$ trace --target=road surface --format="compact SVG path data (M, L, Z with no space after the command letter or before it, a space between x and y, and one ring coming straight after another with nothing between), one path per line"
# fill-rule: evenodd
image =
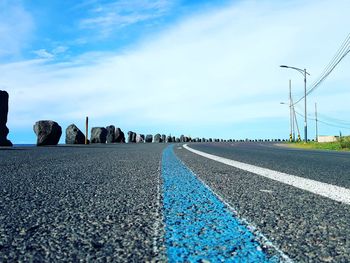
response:
M13 261L61 261L122 262L132 261L175 262L197 261L268 262L284 261L307 262L348 262L350 258L350 205L345 203L305 190L209 159L185 149L182 144L118 144L106 145L43 147L25 147L0 150L0 262ZM275 146L269 143L198 143L187 145L192 149L262 168L346 189L350 188L350 153L342 153L298 150Z

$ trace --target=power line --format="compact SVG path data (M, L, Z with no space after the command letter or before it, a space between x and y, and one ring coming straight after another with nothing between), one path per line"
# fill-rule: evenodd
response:
M337 125L332 123L326 122L328 121L320 120L318 117L317 121L326 125L339 128L348 129L350 130L350 126L344 127L346 126ZM304 115L296 111L295 112L296 114L303 118L304 118ZM311 120L315 120L314 121L317 119L308 116L307 119Z
M320 76L311 86L306 93L306 97L308 95L316 89L330 74L336 67L345 57L350 51L350 34L348 34L348 35L343 43L335 55L330 62L325 68L323 72ZM304 95L294 103L294 105L298 103L303 99L305 98L305 95Z

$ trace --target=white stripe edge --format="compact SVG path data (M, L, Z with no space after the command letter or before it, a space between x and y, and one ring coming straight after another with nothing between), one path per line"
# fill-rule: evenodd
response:
M246 171L259 175L269 179L273 180L304 190L348 205L350 204L350 189L326 183L289 174L272 170L267 168L264 168L225 158L210 154L190 148L187 144L184 144L183 147L188 150L196 154L221 163L240 169Z

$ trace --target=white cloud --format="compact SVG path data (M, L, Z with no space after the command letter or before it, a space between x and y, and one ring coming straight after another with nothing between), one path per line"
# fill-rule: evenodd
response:
M121 28L141 22L157 18L165 14L174 5L174 1L164 0L120 0L106 4L98 4L94 2L90 3L92 7L90 12L91 16L80 21L80 27L83 29L91 29L96 30L99 35L105 37L109 36L113 32Z
M69 48L66 46L59 46L55 47L52 51L52 53L56 55L58 54L65 53Z
M41 49L33 51L33 53L37 55L39 58L48 59L52 59L64 53L68 50L68 47L66 46L56 46L52 51L48 51L45 49Z
M40 119L53 119L64 125L74 122L82 125L85 116L90 116L93 125L105 125L113 123L126 129L144 129L144 132L187 133L200 136L208 136L201 127L214 127L223 136L242 136L239 129L222 130L230 124L246 130L245 123L255 129L276 134L285 130L284 123L280 124L281 130L276 132L276 123L270 130L268 125L261 125L262 119L277 120L288 118L288 108L278 103L288 97L288 79L292 78L295 97L302 94L302 79L297 72L280 69L280 64L307 68L311 73L310 82L320 74L348 33L345 28L350 28L347 11L350 6L349 1L297 1L280 3L265 1L248 1L209 12L186 19L156 35L151 36L139 45L118 54L104 53L87 53L69 63L47 64L40 60L0 65L0 87L9 91L11 98L11 109L9 123L13 128L27 128ZM323 86L309 98L310 104L317 100L322 104L328 101L333 105L330 113L345 111L349 117L347 89L339 88L339 83L349 83L350 78L346 70L350 65L350 57L339 66ZM320 106L326 114L326 106ZM260 126L253 127L255 120Z
M20 57L21 55L22 48L26 46L27 40L31 38L31 33L33 32L34 26L33 20L30 14L16 1L0 0L0 59L6 57Z
M49 52L45 49L40 49L32 52L38 56L38 57L43 58L50 59L54 57L54 54L53 54Z

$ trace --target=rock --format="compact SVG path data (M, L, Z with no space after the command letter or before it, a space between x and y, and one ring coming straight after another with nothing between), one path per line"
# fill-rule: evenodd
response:
M166 141L166 135L163 134L161 137L161 142L165 143Z
M175 142L176 138L174 135L172 138L172 142Z
M91 137L90 142L93 143L102 143L102 144L106 143L107 135L107 129L103 127L93 127L91 130Z
M166 139L165 143L166 142L167 143L171 143L172 141L172 137L171 136L167 136Z
M156 134L154 137L154 141L152 142L157 143L158 143L162 142L161 135L160 134Z
M136 134L136 140L135 138L136 143L143 143L144 141L144 135Z
M37 136L37 146L52 145L57 145L59 141L62 134L62 130L61 126L59 126L57 122L49 120L42 120L37 122L36 122L33 127L34 132Z
M140 134L140 138L141 137L144 142L145 140L145 135L144 134Z
M125 136L123 132L120 128L116 128L115 131L115 142L120 143L125 143Z
M85 144L85 136L81 131L75 124L70 124L66 129L66 136L65 143L68 144Z
M12 146L12 145L11 141L7 139L7 136L9 132L8 126L7 128L6 123L7 125L8 107L9 96L8 93L5 91L1 91L0 89L0 146Z
M108 143L114 143L116 141L115 136L116 138L115 133L115 126L111 125L106 127L107 132L106 141Z
M149 135L151 134L147 135L146 136L145 142L148 143L152 143L153 137L153 135Z
M212 142L213 141L212 138L209 138L209 142Z
M186 136L182 135L180 137L180 142L185 142L185 137Z
M136 133L131 131L129 131L128 134L128 143L136 143Z

